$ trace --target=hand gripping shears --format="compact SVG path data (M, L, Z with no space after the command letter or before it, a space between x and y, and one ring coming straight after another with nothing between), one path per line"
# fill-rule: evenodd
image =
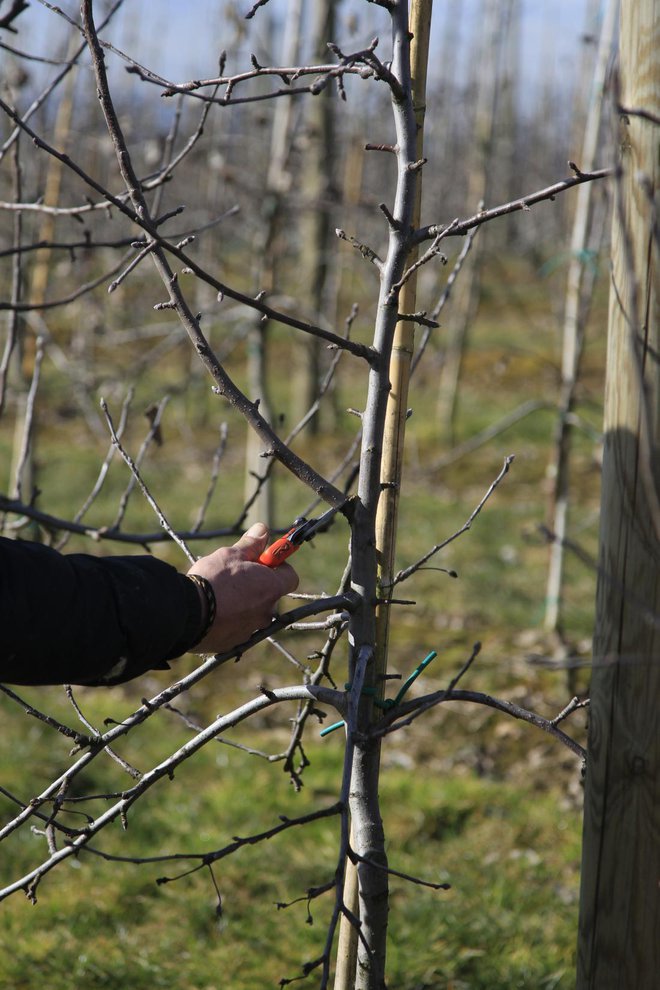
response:
M296 519L291 529L284 535L271 544L259 557L259 563L272 568L277 567L300 548L303 543L313 538L315 534L327 526L334 515L342 506L337 506L330 509L317 518L307 519L303 516Z

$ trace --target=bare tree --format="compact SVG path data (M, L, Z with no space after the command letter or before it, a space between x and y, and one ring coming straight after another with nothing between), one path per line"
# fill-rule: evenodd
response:
M294 128L294 105L292 100L278 100L274 108L270 138L270 154L261 206L261 221L256 227L252 253L254 260L254 291L266 295L273 292L276 286L282 251L283 230L287 205L287 194L292 186L291 150ZM272 485L266 474L259 437L248 426L247 436L245 497L249 507L245 523L260 520L271 525L273 513ZM268 322L258 313L252 316L253 325L248 334L248 361L249 391L254 400L259 400L261 413L268 422L272 422L272 412L268 390L267 360ZM282 42L282 64L287 65L298 65L301 41L302 0L291 0L288 6Z
M492 191L493 155L500 90L502 83L502 54L509 48L507 44L514 12L511 0L484 0L481 11L484 28L478 39L479 48L474 57L474 84L476 91L473 128L474 132L466 168L468 179L467 202L471 209L481 208L487 204ZM449 338L442 354L438 400L438 415L441 432L453 444L460 378L467 342L468 331L474 320L478 309L480 290L480 270L482 263L482 238L478 238L466 264L452 304Z
M402 571L395 568L395 552L414 327L435 330L438 316L419 308L416 275L425 266L437 263L447 238L466 236L487 222L524 210L605 175L606 170L584 171L576 166L569 178L459 220L420 217L420 179L427 164L423 151L425 81L431 2L394 0L363 4L377 33L349 52L331 37L328 58L310 65L265 65L252 53L250 67L236 71L222 56L217 76L180 82L165 78L118 50L104 37L105 22L96 24L92 0L83 0L80 25L85 45L65 64L69 69L83 53L91 62L99 106L115 160L115 171L102 180L76 156L64 154L47 136L48 124L0 99L11 132L1 153L6 157L20 135L28 136L36 151L66 168L75 205L57 207L20 198L3 206L19 214L50 210L91 223L80 249L94 250L100 272L91 283L39 304L39 309L74 301L104 283L116 298L148 264L155 269L160 298L153 307L160 317L175 315L212 382L214 395L225 411L239 413L258 436L267 473L284 468L311 507L324 500L350 527L350 554L335 594L316 595L278 618L232 653L207 659L102 733L85 721L81 732L24 702L17 693L5 687L5 697L75 743L67 768L29 801L18 800L18 811L0 830L0 840L34 824L43 829L48 846L32 870L4 885L1 898L22 890L34 899L41 879L67 859L95 848L96 837L112 822L123 820L146 792L231 727L290 701L298 705L283 764L297 784L305 762L302 738L310 719L334 711L345 737L343 772L335 800L307 816L283 822L223 849L187 855L192 869L208 868L248 842L255 843L323 817L338 817L338 840L330 877L307 894L310 899L327 893L334 900L326 938L317 956L302 967L305 975L319 970L321 988L329 985L337 931L351 944L340 965L344 987L383 990L386 974L388 878L397 868L388 862L378 790L381 741L438 705L458 701L487 706L545 731L580 757L583 750L559 725L583 703L575 699L552 720L518 706L459 686L480 652L476 646L443 690L407 700L407 689L432 659L430 653L389 702L384 696L388 673L388 631L397 589L447 544L469 529L510 469L510 456L463 526ZM162 190L200 150L205 122L212 111L239 115L233 138L253 136L239 124L266 100L292 100L333 86L342 92L355 83L385 93L391 110L392 141L371 148L394 165L391 190L379 205L375 247L350 215L338 229L339 246L377 277L378 289L369 344L353 339L354 310L348 307L340 330L332 330L242 283L241 272L220 276L216 257L196 247L203 223L181 230L183 206L165 201ZM225 340L213 331L232 304L254 317L328 346L335 357L320 389L321 395L340 358L361 370L366 396L359 418L359 468L352 472L352 447L335 468L311 462L295 449L295 427L287 438L263 414L258 401L239 387L222 350ZM322 634L312 667L295 659L303 682L271 690L265 686L253 699L201 726L191 726L190 740L143 773L120 754L122 741L227 661L288 628ZM0 497L0 508L13 518L35 520L49 533L66 532L139 545L170 539L191 556L190 541L241 531L246 507L232 524L219 528L204 527L208 497L189 532L174 528L141 474L143 453L158 440L167 397L149 411L149 428L140 453L133 459L122 439L130 400L117 427L104 407L112 441L133 474L116 519L110 526L87 525L80 514L73 519L49 513L20 498ZM107 67L116 57L127 63L132 78L166 99L181 96L197 108L198 118L185 142L167 141L160 164L146 168L139 135L129 134L130 116L121 114ZM105 795L82 827L72 826L65 813L88 765L107 755L132 779L121 791ZM161 533L127 532L121 525L133 485L140 486L158 516ZM331 663L339 644L346 645L349 687L339 691L332 678ZM13 318L36 307L16 292L0 305ZM37 247L18 230L8 255L14 259ZM224 434L217 448L209 491L211 497L223 455ZM236 194L247 200L256 193L239 174ZM261 17L269 0L259 0L248 13L248 20ZM109 452L90 498L102 487L111 456ZM442 889L444 885L419 876L404 879ZM355 868L355 901L349 892L350 866ZM120 261L107 262L106 253L124 249ZM52 243L49 250L72 251L71 243ZM74 694L69 692L76 716L85 719ZM109 213L112 236L100 234ZM388 48L378 39L389 34Z
M326 320L328 287L332 284L330 259L331 209L336 196L333 186L338 143L335 131L336 95L332 87L326 86L307 104L304 131L304 166L301 177L300 260L301 276L307 288L311 306L310 317L319 322ZM324 370L322 350L318 341L310 338L301 352L296 373L296 382L292 397L294 411L297 419L302 418L315 401ZM313 61L322 61L327 51L327 42L336 36L336 17L339 0L313 0L312 16ZM310 429L316 432L318 425L318 416L313 416L310 422Z

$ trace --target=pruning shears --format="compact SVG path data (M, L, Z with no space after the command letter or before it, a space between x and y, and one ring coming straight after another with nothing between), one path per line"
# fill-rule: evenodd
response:
M337 506L330 509L317 518L307 519L303 516L296 518L292 527L285 535L279 538L268 547L259 557L259 563L272 568L277 567L300 548L303 543L313 538L315 534L327 526L335 514L342 506Z

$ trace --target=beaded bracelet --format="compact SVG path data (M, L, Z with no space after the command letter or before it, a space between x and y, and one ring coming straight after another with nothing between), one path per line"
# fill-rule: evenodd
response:
M217 604L215 594L212 586L208 579L196 574L187 574L188 577L201 591L207 604L206 614L203 618L203 625L202 630L195 642L201 642L212 627L215 620Z

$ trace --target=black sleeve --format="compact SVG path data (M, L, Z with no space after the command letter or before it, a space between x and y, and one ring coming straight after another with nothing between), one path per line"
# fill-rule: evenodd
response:
M152 668L167 668L167 661L182 654L199 640L202 608L195 584L171 566L150 556L116 556L101 558L83 554L63 555L43 545L0 538L0 682L19 684L113 684L132 679Z

